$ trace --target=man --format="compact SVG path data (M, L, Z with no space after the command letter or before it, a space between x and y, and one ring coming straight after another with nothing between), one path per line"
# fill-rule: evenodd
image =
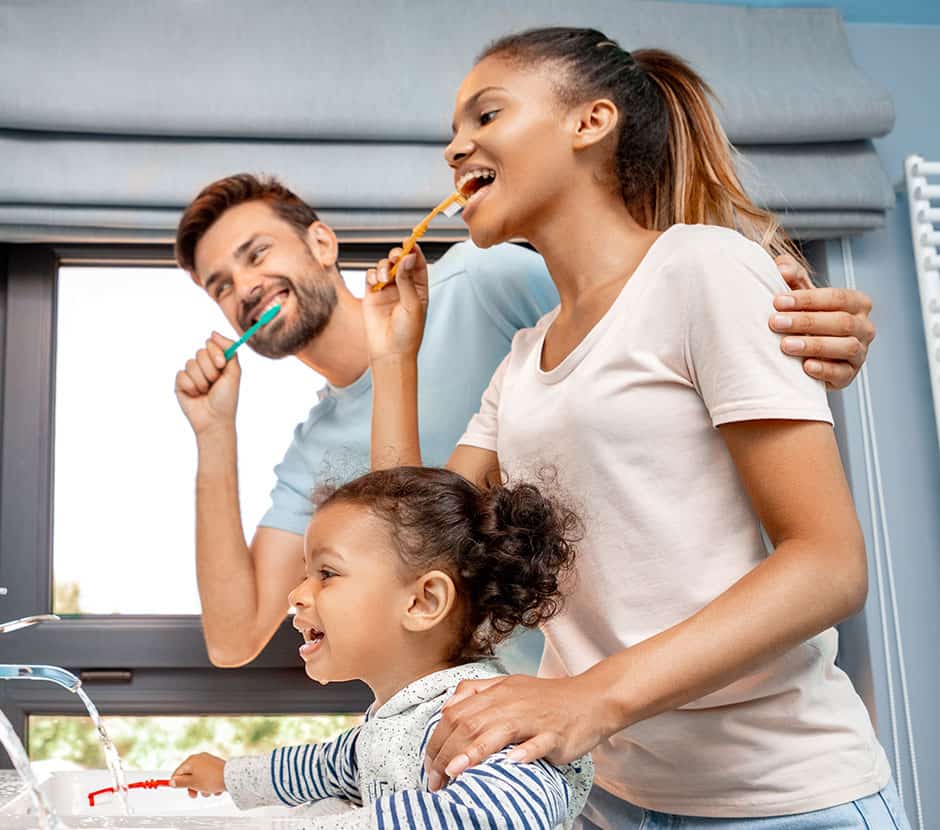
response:
M216 333L176 377L176 395L196 434L198 450L196 542L197 574L208 653L215 666L234 667L248 663L263 649L288 612L287 594L303 579L303 534L313 510L312 494L319 482L347 479L368 469L371 413L371 380L360 303L347 289L337 268L338 239L309 206L278 182L241 174L209 184L185 211L177 232L177 261L212 296L236 331L243 332L273 303L281 304L279 315L248 342L255 351L270 358L296 357L328 381L319 401L301 425L278 468L271 506L248 545L242 528L238 495L235 420L240 374L237 357L226 363L222 350L231 342ZM501 245L483 251L466 242L454 246L431 268L429 313L419 360L422 457L428 465L443 465L478 405L483 391L518 329L531 326L559 301L541 258L521 246ZM778 297L771 327L785 334L783 351L804 357L805 371L839 389L851 382L863 362L875 330L868 318L870 299L857 291L807 289ZM777 263L791 287L809 286L807 275L791 260L782 257Z

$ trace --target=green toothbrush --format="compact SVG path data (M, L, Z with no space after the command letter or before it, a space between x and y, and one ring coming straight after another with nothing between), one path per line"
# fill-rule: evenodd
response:
M273 306L262 314L258 321L254 324L233 344L224 351L224 355L227 361L230 360L238 348L254 335L258 329L271 321L279 312L281 308L280 304Z

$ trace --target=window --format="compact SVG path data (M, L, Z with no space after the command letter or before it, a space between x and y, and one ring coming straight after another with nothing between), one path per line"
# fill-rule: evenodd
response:
M0 663L53 663L76 673L115 733L135 726L143 735L173 715L174 730L185 735L184 717L199 719L203 733L238 752L237 735L253 728L278 740L301 723L343 723L366 708L372 696L361 682L317 686L306 677L296 655L297 635L286 622L260 657L238 672L211 667L203 644L195 582L193 536L195 440L173 394L174 376L214 328L227 333L217 307L172 265L169 248L60 249L0 245L0 589L0 620L57 610L64 620L0 637ZM246 348L238 351L244 369L239 408L240 472L244 526L249 536L266 507L275 467L289 443L294 425L305 417L323 381L296 361L264 361ZM86 722L77 696L44 682L0 681L0 706L37 756L58 754L63 733L72 732L80 756ZM354 293L363 293L363 266L381 253L368 248L344 274ZM187 747L177 743L168 751L174 756Z
M208 752L227 759L235 756L266 753L279 746L326 741L362 722L362 717L357 715L281 716L250 715L246 716L107 717L105 725L120 754L124 770L172 770L189 754ZM88 717L32 715L29 719L29 756L37 767L49 771L76 769L103 769L105 765L103 753L94 729Z
M175 375L198 350L214 328L236 339L215 304L181 270L166 268L66 267L59 269L56 330L53 544L54 611L61 614L198 614L200 610L194 570L194 520L195 440L172 392ZM238 352L243 371L238 410L240 492L243 525L249 538L267 509L274 480L273 468L287 449L294 427L316 402L323 379L295 359L266 360L245 347ZM348 279L353 290L361 295L364 272L350 272Z

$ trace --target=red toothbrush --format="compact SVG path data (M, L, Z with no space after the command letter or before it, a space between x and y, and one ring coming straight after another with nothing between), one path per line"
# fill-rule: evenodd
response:
M127 789L155 789L159 787L168 786L170 783L168 779L149 779L143 781L135 782L128 785ZM113 787L109 787L88 793L89 806L94 807L96 797L106 794L112 794L116 791Z

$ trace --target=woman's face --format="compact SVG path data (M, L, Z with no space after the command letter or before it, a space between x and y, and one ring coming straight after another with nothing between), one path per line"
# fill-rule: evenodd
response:
M532 239L532 230L545 226L558 199L565 191L576 172L575 155L571 138L576 116L561 104L551 80L551 63L526 69L498 56L491 56L478 63L464 80L458 93L453 123L454 137L444 155L454 172L455 186L465 194L472 194L462 214L475 244L484 248L518 236Z

